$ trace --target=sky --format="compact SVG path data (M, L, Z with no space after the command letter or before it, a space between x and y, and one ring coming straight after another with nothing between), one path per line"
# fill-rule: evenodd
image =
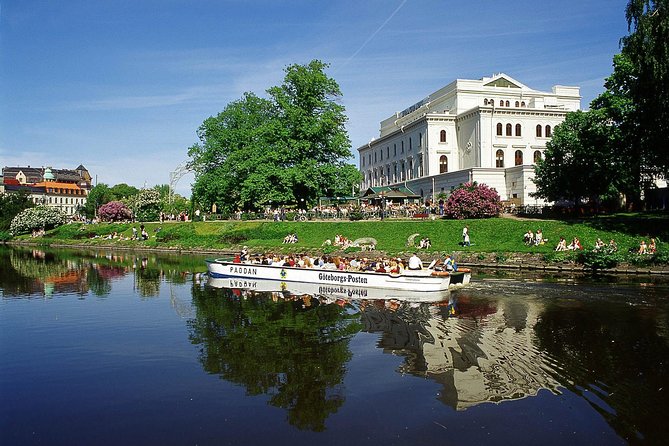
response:
M619 41L628 31L624 15L627 0L500 1L496 0L285 0L0 0L0 166L72 168L83 164L97 182L112 185L124 183L140 188L170 183L170 174L188 160L187 149L198 141L197 129L207 117L214 116L248 91L264 97L268 88L282 84L285 67L318 59L331 65L326 72L339 83L348 121L346 126L352 145L350 162L358 165L357 148L379 136L380 121L409 106L456 79L479 79L503 72L534 89L548 92L553 85L579 85L584 109L603 89L604 79L612 73L612 57L620 51ZM188 172L177 183L176 192L189 198L194 175Z

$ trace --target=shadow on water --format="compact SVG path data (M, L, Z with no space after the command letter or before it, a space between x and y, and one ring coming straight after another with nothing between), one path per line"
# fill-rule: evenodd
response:
M273 291L205 286L199 275L205 269L202 259L150 254L0 249L0 286L3 299L65 297L113 297L115 281L125 276L132 277L134 290L139 298L157 297L164 282L189 286L192 299L185 317L189 340L197 349L202 370L242 387L248 396L265 395L269 405L285 410L288 424L305 431L326 432L330 417L345 410L349 394L344 384L356 358L351 343L361 333L375 334L377 351L400 358L396 372L425 379L439 388L436 399L456 413L486 406L494 411L514 411L514 403L548 390L552 396L546 404L561 405L561 396L571 392L586 401L592 412L579 414L584 420L603 418L619 437L630 443L663 443L667 433L669 374L669 284L652 277L636 278L634 282L618 277L591 278L587 276L477 272L471 285L447 293L441 301L426 302L396 299L365 299L358 296L327 294L295 294L280 288ZM356 375L356 380L371 380L375 377Z

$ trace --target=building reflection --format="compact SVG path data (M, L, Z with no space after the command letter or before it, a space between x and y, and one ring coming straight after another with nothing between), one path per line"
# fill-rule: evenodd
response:
M533 328L543 308L535 301L522 302L514 301L494 303L489 300L478 300L467 295L467 291L461 290L452 294L449 302L433 305L417 305L402 303L395 309L386 305L361 305L361 310L364 331L381 334L378 344L384 351L405 357L405 361L399 369L401 373L424 377L438 382L442 387L438 399L457 410L463 410L482 403L512 400L534 395L541 389L548 389L555 392L560 384L548 373L551 368L542 355L534 346L536 342Z

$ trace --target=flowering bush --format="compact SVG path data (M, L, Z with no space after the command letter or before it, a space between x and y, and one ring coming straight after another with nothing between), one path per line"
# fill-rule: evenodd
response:
M132 206L137 220L144 221L155 221L159 219L161 207L160 193L154 189L144 189L132 198Z
M57 226L67 223L68 219L67 215L58 209L53 207L43 206L29 208L24 210L17 215L12 220L10 227L10 232L15 235L27 233L37 229L51 229Z
M476 182L472 183L465 183L451 193L445 205L444 216L455 219L482 218L488 218L498 216L502 208L499 195L496 190L484 184L479 185Z
M119 201L111 201L101 206L98 210L98 215L101 220L108 221L119 221L128 220L132 218L132 212L126 205Z

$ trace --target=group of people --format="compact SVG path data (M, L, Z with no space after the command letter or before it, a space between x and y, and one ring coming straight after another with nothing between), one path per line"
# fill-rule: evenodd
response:
M602 251L617 252L618 248L616 243L612 238L608 244L607 244L600 238L598 238L595 244L593 251L597 252Z
M574 237L571 242L567 245L565 238L561 236L559 241L554 251L563 251L582 250L583 248L578 237Z
M544 245L548 240L543 237L542 229L537 229L536 234L530 229L524 234L523 239L524 243L529 246L533 246Z
M245 263L265 265L283 266L305 268L317 268L328 270L389 273L394 274L401 274L408 270L420 270L424 268L422 261L416 252L406 261L398 257L385 257L378 259L370 259L358 256L352 257L322 255L315 257L306 254L300 255L282 255L268 254L249 256L248 247L244 246L241 252L234 257L233 263ZM457 264L449 253L444 259L436 260L429 266L437 271L457 271Z
M298 242L298 237L296 233L293 233L289 234L284 237L283 244L293 244Z
M431 240L427 237L425 237L420 240L418 248L423 249L427 249L431 248Z
M656 243L655 238L651 238L649 243L647 245L645 241L646 240L642 240L639 247L638 254L655 254L656 252Z

